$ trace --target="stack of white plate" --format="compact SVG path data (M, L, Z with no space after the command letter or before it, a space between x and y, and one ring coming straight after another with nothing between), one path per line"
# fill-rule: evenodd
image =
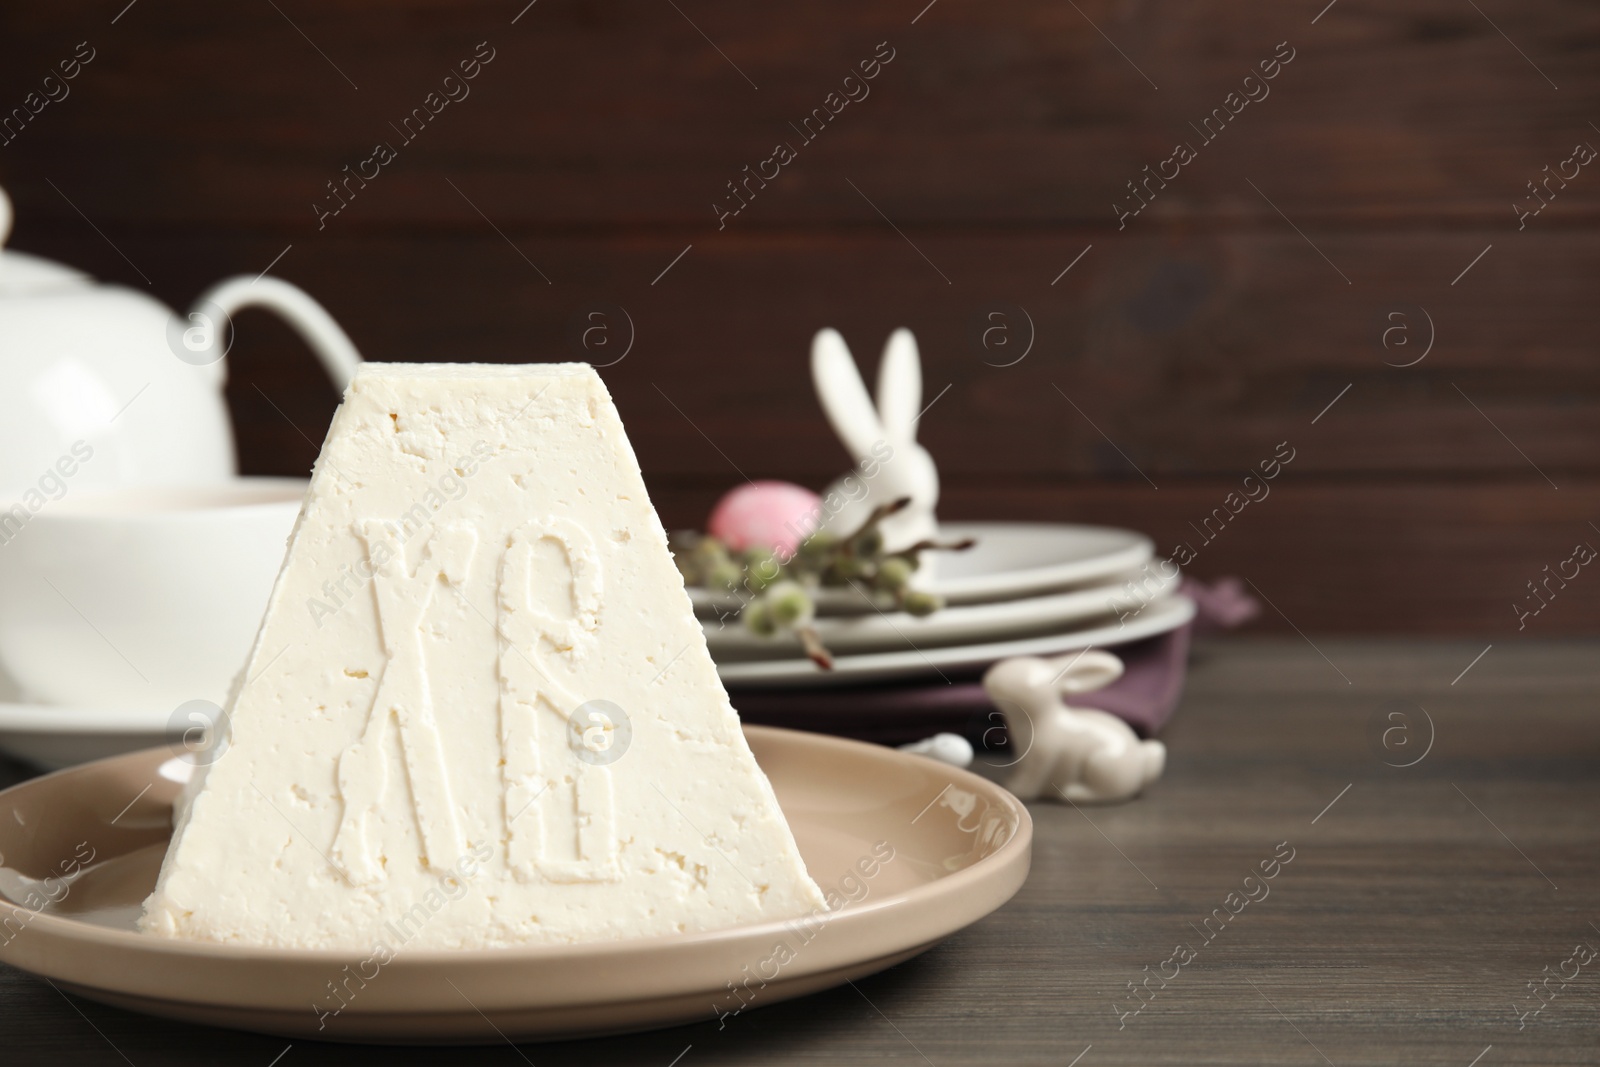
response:
M1130 643L1177 629L1194 617L1194 603L1177 593L1180 578L1172 564L1155 561L1152 541L1135 531L1064 523L941 523L941 536L950 539L972 538L977 543L965 552L941 554L928 591L943 596L947 606L930 616L916 617L895 610L887 598L877 599L860 587L818 589L816 631L835 659L832 671L812 664L794 636L759 637L737 619L738 598L692 587L690 592L724 683L737 688L782 688L915 680L919 677L980 668L1008 656L1055 653Z

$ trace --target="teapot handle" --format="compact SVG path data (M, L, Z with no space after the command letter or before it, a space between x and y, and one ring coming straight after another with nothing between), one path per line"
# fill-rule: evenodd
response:
M317 356L336 387L342 392L348 385L362 359L350 338L325 309L302 289L281 279L266 276L254 277L241 275L216 284L197 299L190 313L191 317L205 315L208 304L221 310L226 321L244 307L258 306L275 311L294 326ZM210 331L210 343L214 346L224 343L223 331L219 328ZM220 372L220 353L215 360Z

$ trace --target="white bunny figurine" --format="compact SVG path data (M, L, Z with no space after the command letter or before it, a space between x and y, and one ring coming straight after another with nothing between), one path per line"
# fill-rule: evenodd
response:
M1006 785L1018 798L1031 799L1052 793L1071 802L1112 802L1130 799L1162 775L1166 747L1158 740L1141 741L1126 722L1101 710L1068 707L1061 698L1063 694L1077 694L1103 688L1123 674L1122 660L1109 652L1085 651L1050 659L1019 657L999 661L986 672L982 685L1007 720L1007 732L1014 745L1027 745Z
M931 455L915 441L922 394L920 359L914 336L905 328L894 330L886 344L879 370L876 407L870 397L846 343L836 329L824 328L815 335L810 359L814 386L828 419L857 465L825 490L821 529L845 537L861 527L875 508L908 497L911 504L880 522L886 552L897 552L938 536L938 526L933 512L939 496L939 475ZM929 569L930 557L918 573Z
M975 754L972 744L963 735L946 732L941 732L934 735L915 742L898 746L900 751L923 756L944 763L961 768L971 767Z

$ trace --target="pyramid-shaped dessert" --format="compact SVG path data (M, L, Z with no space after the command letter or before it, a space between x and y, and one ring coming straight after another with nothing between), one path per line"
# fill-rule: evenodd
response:
M333 421L258 638L226 711L229 747L191 780L141 929L154 935L301 948L474 947L657 935L799 916L824 908L768 782L754 761L714 667L611 397L589 365L364 364Z

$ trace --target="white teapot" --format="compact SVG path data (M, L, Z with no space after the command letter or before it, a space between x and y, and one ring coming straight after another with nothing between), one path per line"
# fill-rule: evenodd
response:
M321 306L296 286L275 278L240 276L213 286L184 318L151 297L127 287L99 284L85 274L46 259L0 248L0 508L10 507L20 494L35 490L51 496L93 488L210 483L233 478L236 468L232 434L222 391L230 315L249 305L274 309L298 329L342 392L361 359L350 339ZM13 216L10 201L0 189L0 247L9 235Z

